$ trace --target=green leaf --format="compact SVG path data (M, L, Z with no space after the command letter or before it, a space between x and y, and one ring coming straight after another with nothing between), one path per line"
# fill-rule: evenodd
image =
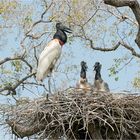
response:
M118 81L119 79L119 77L115 77L115 81Z

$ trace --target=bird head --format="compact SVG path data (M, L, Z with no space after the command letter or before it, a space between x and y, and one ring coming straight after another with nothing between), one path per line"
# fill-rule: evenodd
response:
M86 62L85 61L81 61L81 66L83 70L87 71L87 67L88 69Z
M59 30L69 33L72 33L72 30L69 28L65 26L60 22L56 23L56 29Z
M96 62L94 66L92 67L94 67L94 71L100 71L102 66L100 63L101 62Z

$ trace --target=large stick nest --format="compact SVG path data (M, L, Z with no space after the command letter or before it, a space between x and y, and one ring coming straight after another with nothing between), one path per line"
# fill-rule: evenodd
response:
M128 95L120 96L120 94L115 94L102 92L90 93L84 93L80 92L75 89L69 89L62 92L57 93L48 98L42 98L31 101L25 104L12 107L10 112L7 113L8 119L6 119L7 124L11 127L12 133L21 138L26 137L32 136L44 139L46 138L51 139L59 139L60 137L64 137L68 139L121 139L125 140L132 139L140 139L140 96L132 95Z

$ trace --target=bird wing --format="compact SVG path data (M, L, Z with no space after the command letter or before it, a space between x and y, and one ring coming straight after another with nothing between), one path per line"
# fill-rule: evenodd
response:
M50 72L51 70L54 66L61 54L61 45L56 40L52 40L44 49L40 55L39 60L37 72L36 77L38 81L42 81Z
M107 92L109 92L110 91L109 86L105 81L104 85Z

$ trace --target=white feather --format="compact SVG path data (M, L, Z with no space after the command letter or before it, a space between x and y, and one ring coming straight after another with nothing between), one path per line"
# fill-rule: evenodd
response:
M55 65L61 54L62 48L60 44L58 39L55 39L50 42L49 43L44 49L40 55L39 60L37 71L36 78L39 82L40 81L44 80L45 77L49 75L48 74L52 71L51 70Z

